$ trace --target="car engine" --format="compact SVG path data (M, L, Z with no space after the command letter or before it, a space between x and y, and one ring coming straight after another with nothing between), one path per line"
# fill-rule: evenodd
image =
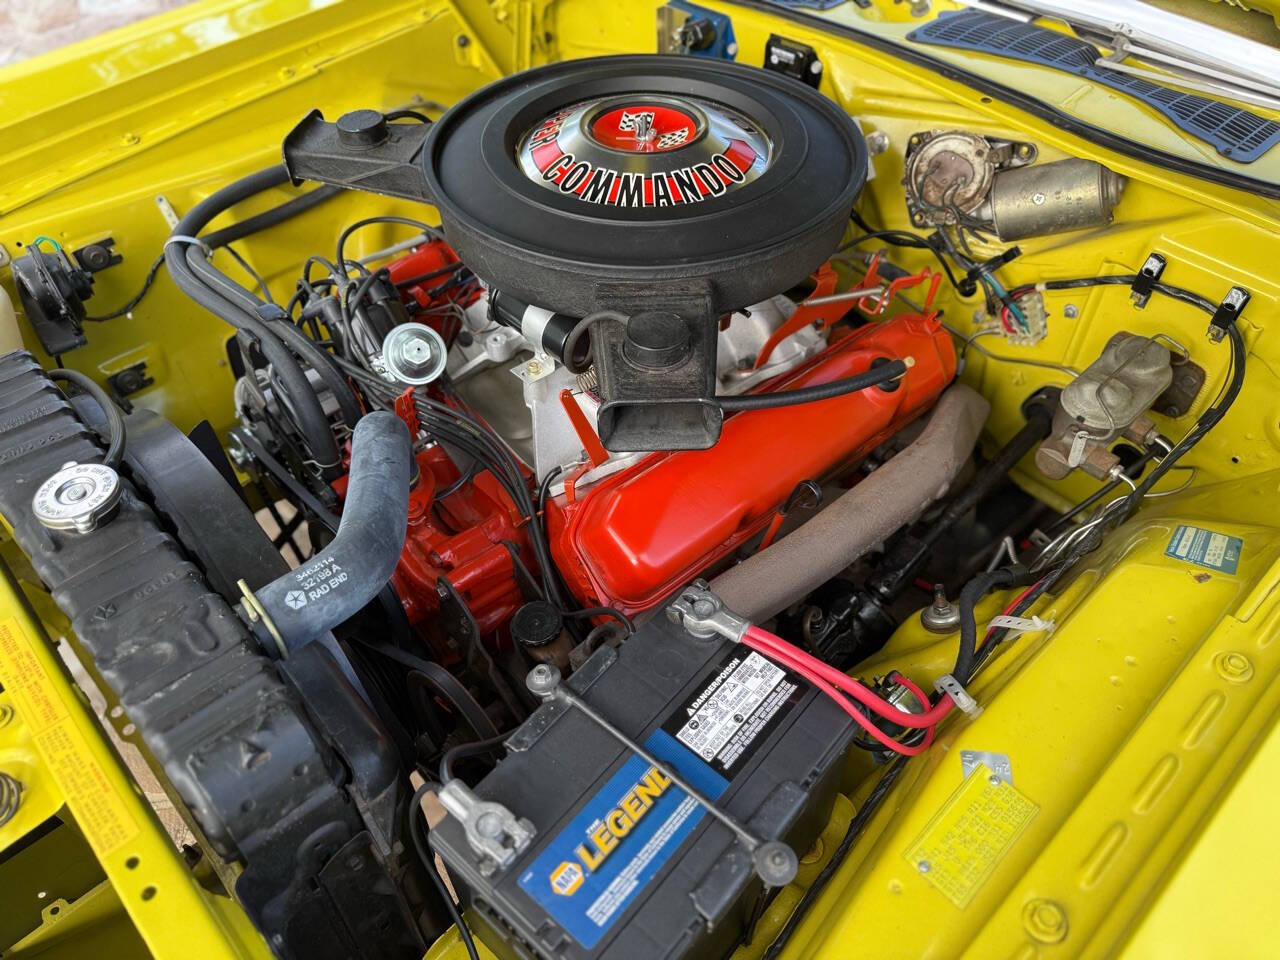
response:
M981 675L1026 636L1047 640L1080 571L1145 505L1196 480L1186 458L1232 407L1245 379L1248 278L1217 290L1177 286L1178 250L1151 251L1143 263L1094 271L1052 251L1076 232L1121 230L1129 180L1105 165L994 132L920 121L889 164L884 140L816 88L811 48L778 40L769 70L701 55L705 24L685 25L683 51L556 61L489 82L440 112L420 106L303 115L282 140L282 161L217 186L174 221L140 295L122 310L96 317L104 271L121 269L111 241L66 251L56 238L29 241L11 267L29 346L0 357L0 514L150 762L178 800L215 886L234 897L277 957L421 957L442 934L502 958L721 958L762 935L779 950L826 882L807 867L816 849L836 867L906 768L945 762L943 742L1000 695ZM98 321L129 316L161 271L197 310L222 319L233 427L182 429L147 404L147 365L121 368L104 384L72 367ZM279 226L357 195L386 209L289 246L291 297L280 302L236 248L268 243ZM1234 572L1241 540L1184 523L1167 555ZM1074 327L1089 363L1025 380L1017 356ZM1014 836L1031 815L993 755L979 761ZM1119 286L1101 339L1061 305ZM1170 305L1195 314L1206 337L1192 343L1151 318ZM898 198L887 228L863 199L871 178ZM1020 282L1021 244L1034 241L1045 279ZM927 844L907 853L910 872L929 874ZM964 377L987 355L986 381ZM366 232L398 239L370 250Z

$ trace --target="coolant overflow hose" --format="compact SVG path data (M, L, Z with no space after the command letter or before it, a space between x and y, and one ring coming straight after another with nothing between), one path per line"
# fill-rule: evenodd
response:
M387 584L403 550L406 534L412 449L408 429L398 417L384 410L364 415L354 430L347 495L334 541L298 568L258 590L256 596L247 598L246 607L257 606L255 628L265 643L284 647L282 653L318 639L362 609Z

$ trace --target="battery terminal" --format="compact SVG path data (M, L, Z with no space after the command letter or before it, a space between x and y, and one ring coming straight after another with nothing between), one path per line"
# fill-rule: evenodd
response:
M502 804L482 800L462 781L455 778L444 784L437 796L448 813L462 824L468 844L480 859L479 868L482 875L489 876L499 870L508 868L533 840L536 832L530 820L516 816Z
M707 582L699 579L692 582L667 609L668 618L674 623L682 627L692 636L699 639L710 639L718 636L736 643L740 643L752 623L727 608L719 597L709 589Z

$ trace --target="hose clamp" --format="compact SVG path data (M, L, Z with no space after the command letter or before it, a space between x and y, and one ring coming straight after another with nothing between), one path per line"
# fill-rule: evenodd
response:
M265 608L243 578L237 581L242 596L244 613L254 629L254 633L259 635L263 631L274 642L281 659L288 659L288 649L276 626Z
M740 642L752 623L727 608L719 597L711 591L706 581L700 579L692 582L667 609L668 619L682 627L695 638L706 639L718 636L736 643Z

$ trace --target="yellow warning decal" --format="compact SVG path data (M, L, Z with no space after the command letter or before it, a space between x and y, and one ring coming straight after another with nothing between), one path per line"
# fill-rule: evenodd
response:
M965 908L1038 811L1038 806L984 765L978 765L929 823L904 854L914 870L937 889L958 908Z
M0 623L0 682L13 696L20 715L29 728L43 760L66 798L73 815L99 860L134 838L138 831L137 824L116 794L102 766L95 757L58 689L45 671L35 653L32 640L15 617Z

